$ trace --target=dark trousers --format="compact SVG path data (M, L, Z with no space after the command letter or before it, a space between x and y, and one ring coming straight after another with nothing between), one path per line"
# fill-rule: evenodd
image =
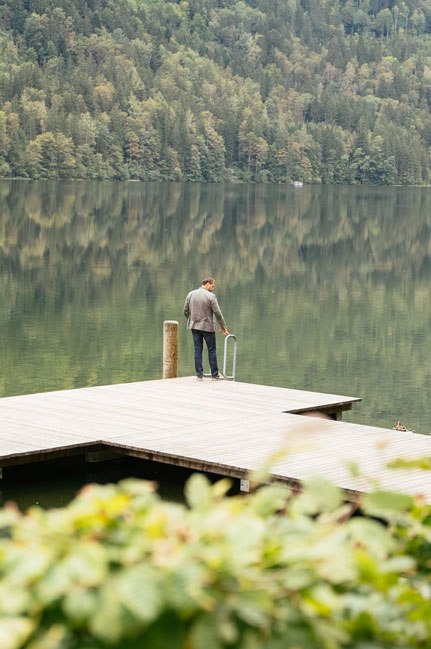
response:
M203 351L203 341L205 340L208 352L208 357L211 373L213 377L218 375L218 371L216 351L216 336L215 332L210 332L192 329L193 340L194 344L194 354L195 368L197 376L203 376L203 363L202 359Z

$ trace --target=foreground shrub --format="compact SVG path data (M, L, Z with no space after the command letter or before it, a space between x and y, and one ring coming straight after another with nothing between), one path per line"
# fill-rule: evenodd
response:
M398 494L376 492L363 498L361 506L366 516L352 516L351 506L343 502L341 492L323 479L310 479L302 494L294 496L282 485L265 486L249 496L226 497L228 480L211 486L203 476L194 475L186 485L187 506L161 501L151 483L129 479L116 485L86 487L67 508L47 511L35 507L23 515L11 506L0 511L0 649L229 649L369 649L431 646L431 608L427 584L430 561L431 530L428 525L430 508L416 499Z

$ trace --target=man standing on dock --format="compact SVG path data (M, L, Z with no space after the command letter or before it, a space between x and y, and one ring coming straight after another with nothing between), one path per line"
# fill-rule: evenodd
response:
M189 292L186 298L184 306L184 315L188 319L187 326L192 331L194 346L194 357L196 374L198 379L203 379L203 364L202 360L203 348L203 340L206 343L212 379L221 381L224 377L219 372L217 363L216 346L216 339L214 317L217 321L224 336L229 334L227 327L216 297L214 293L215 281L212 277L206 277L199 288Z

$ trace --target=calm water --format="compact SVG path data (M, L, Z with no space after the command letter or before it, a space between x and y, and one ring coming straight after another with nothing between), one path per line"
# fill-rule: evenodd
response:
M417 188L307 187L168 184L4 181L0 183L0 291L1 396L129 381L161 378L163 319L178 319L181 324L179 373L186 376L193 373L191 336L184 329L182 311L185 294L207 274L216 276L218 297L230 329L238 338L237 380L362 397L362 402L343 418L352 421L392 428L398 419L417 432L431 433L430 358L431 189Z

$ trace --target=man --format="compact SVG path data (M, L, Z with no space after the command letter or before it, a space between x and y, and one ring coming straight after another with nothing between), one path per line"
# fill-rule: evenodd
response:
M186 298L184 306L184 315L188 319L187 326L192 331L194 346L194 357L196 374L198 379L203 379L203 365L202 361L203 347L203 340L206 343L212 379L221 381L224 377L219 372L217 363L216 348L216 340L214 316L220 327L221 331L225 336L229 334L224 318L222 314L216 296L214 295L215 281L212 277L206 277L199 288L189 292Z

